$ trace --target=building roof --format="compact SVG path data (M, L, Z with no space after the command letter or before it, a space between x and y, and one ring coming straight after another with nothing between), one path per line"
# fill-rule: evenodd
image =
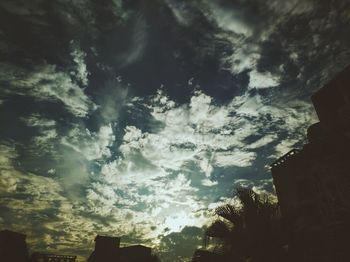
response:
M1 236L8 236L22 238L26 238L26 235L21 233L5 229L6 230L1 230L0 233Z
M31 255L33 256L42 258L46 258L61 259L76 259L76 256L74 255L59 255L57 254L43 253L36 252Z
M281 166L286 163L286 161L300 153L302 151L299 149L293 149L291 150L287 153L278 159L270 165L271 168L275 168Z

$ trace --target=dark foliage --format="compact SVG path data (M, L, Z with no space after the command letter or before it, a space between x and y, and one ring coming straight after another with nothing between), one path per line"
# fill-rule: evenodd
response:
M237 190L236 195L241 205L239 207L229 204L217 208L215 212L218 217L208 228L205 234L207 247L211 239L216 243L213 252L216 255L208 255L208 252L196 252L192 261L200 262L201 261L214 261L219 257L220 261L228 261L233 262L238 261L263 262L284 261L285 252L284 247L286 243L286 236L284 228L277 203L272 202L267 196L262 196L249 189L243 188ZM216 259L209 259L207 258L216 256Z

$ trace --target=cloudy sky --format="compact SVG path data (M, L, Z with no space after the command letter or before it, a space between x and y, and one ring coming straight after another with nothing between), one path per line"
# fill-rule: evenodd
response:
M229 200L234 189L240 186L250 187L259 192L274 192L268 165L291 149L304 144L306 128L317 120L309 97L350 62L350 2L345 0L314 1L310 0L191 0L102 0L98 1L84 0L0 0L0 229L6 228L25 233L31 250L44 250L56 253L77 254L81 259L92 251L96 234L122 236L123 245L142 243L154 247L164 262L185 261L202 242L203 229L215 207Z

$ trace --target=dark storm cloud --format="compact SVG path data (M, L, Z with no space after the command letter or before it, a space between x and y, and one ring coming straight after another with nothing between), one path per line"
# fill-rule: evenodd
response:
M295 86L307 86L310 91L316 89L329 79L326 72L331 75L340 70L347 62L340 64L338 68L333 66L323 66L334 64L330 59L335 56L340 57L340 61L345 61L349 54L346 46L348 42L346 25L349 21L347 11L350 5L344 1L336 1L320 3L313 1L280 1L273 0L264 2L254 1L200 1L199 7L210 21L219 27L217 34L231 43L231 54L219 57L225 61L226 68L236 74L245 70L253 71L249 74L252 80L252 72L271 73L277 77L284 88L293 90ZM337 39L330 45L331 39Z
M171 96L177 96L177 90L192 78L209 94L213 96L225 97L234 95L247 85L247 71L232 75L222 69L222 59L229 57L232 52L237 53L228 61L233 67L236 62L241 67L244 63L241 52L248 52L247 57L252 56L248 63L257 63L257 69L263 72L267 71L282 75L285 80L294 79L300 74L296 59L310 63L323 64L309 56L314 47L313 41L320 41L320 50L324 50L322 38L345 35L337 33L347 21L345 11L338 17L331 14L339 10L347 10L346 2L336 1L331 5L326 3L320 5L312 1L291 1L285 4L280 1L268 1L261 3L254 1L199 1L195 3L173 2L169 1L167 6L162 1L131 5L117 1L107 1L93 4L87 1L80 1L69 5L64 1L54 1L44 5L42 0L28 6L11 1L3 3L3 12L7 14L5 24L14 26L27 24L29 36L22 41L17 41L20 36L12 35L9 40L23 43L22 52L51 61L49 56L58 55L52 61L57 62L63 58L67 63L68 42L73 39L79 41L88 55L88 59L92 71L100 71L96 64L106 70L111 68L122 73L126 79L134 84L139 92L151 92L157 89L161 84L165 84ZM338 42L329 52L335 53L344 48L346 40L339 37ZM3 34L11 32L19 34L25 31L19 28L4 28ZM180 16L184 12L189 13L190 20L182 25ZM261 57L254 58L255 48L261 49ZM311 78L313 72L307 73L303 79ZM41 32L37 37L31 31ZM42 33L44 28L49 28L46 34ZM315 27L322 29L321 36ZM94 85L99 78L95 73L97 80L92 80ZM249 70L255 69L251 66L245 66ZM233 35L244 39L239 41ZM238 45L245 46L243 51ZM325 57L332 56L328 52ZM181 93L188 92L185 88ZM324 14L328 16L321 20ZM305 49L305 44L311 47ZM38 49L33 52L32 47ZM45 47L50 46L50 51Z
M85 25L89 25L91 20L83 17L90 9L85 7L86 12L78 12L79 6L72 4L65 4L64 1L33 1L29 3L25 1L2 1L1 6L2 31L3 41L7 43L9 49L3 55L7 60L15 62L21 62L29 65L33 60L37 63L40 61L45 60L51 63L63 63L67 57L69 46L69 41L73 39L73 35L77 32L84 32ZM74 11L77 15L73 15Z
M312 7L301 13L297 16L293 16L288 19L283 19L276 27L274 31L267 40L262 43L261 56L256 67L260 70L274 72L282 72L281 82L285 87L292 86L290 87L300 86L308 88L308 94L321 86L329 80L329 76L345 67L348 62L346 58L349 54L349 50L346 47L348 40L345 36L349 34L347 25L349 22L348 14L349 4L343 1L336 1L326 2L319 5L313 1L308 1ZM333 57L338 57L339 65L334 64Z

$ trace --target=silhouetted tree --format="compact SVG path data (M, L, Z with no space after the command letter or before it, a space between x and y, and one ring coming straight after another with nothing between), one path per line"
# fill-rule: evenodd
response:
M218 239L214 252L222 256L222 261L239 261L262 262L285 261L283 257L285 253L283 247L285 243L285 236L279 209L277 203L272 202L267 196L261 196L249 189L242 188L237 190L236 196L237 196L241 205L239 207L229 204L217 208L215 213L220 217L207 228L205 235L207 242L212 238Z

